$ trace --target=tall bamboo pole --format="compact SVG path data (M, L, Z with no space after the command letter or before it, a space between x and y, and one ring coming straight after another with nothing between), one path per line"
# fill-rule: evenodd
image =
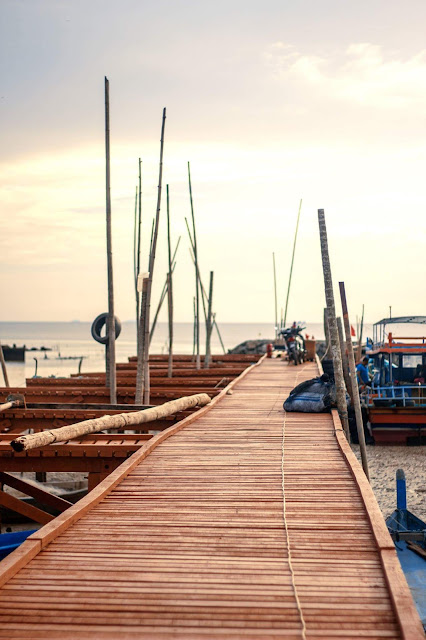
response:
M287 314L289 298L293 269L295 253L297 239L300 217L302 202L302 198L300 201L299 207L296 227L294 239L292 257L289 277L288 286L284 316L283 326L285 327L287 319Z
M140 271L141 249L142 218L142 162L140 157L138 160L138 212L137 235L137 253L136 266L137 274L136 278L138 278ZM139 318L140 310L140 294L136 285L136 290L137 318ZM141 339L139 328L139 323L137 319L136 330L137 328L137 343L138 345Z
M351 336L350 324L344 282L339 282L340 294L342 307L344 327L345 331L351 383L353 404L355 411L356 423L361 456L362 464L364 472L369 481L369 477L368 462L365 441L362 415L355 364L354 354Z
M196 304L196 300L194 295L193 300L193 320L194 318L193 327L193 359L195 358L196 350L196 325L197 319Z
M0 341L0 362L3 374L5 385L6 387L10 387L9 382L6 365L5 361L2 346Z
M358 345L357 350L357 359L358 363L361 359L362 355L362 343L363 333L364 313L364 304L362 307L362 312L360 324L359 337Z
M139 325L139 303L140 295L138 289L138 267L137 263L138 247L137 233L138 223L138 214L137 210L138 204L138 188L136 185L135 194L135 199L134 222L134 236L133 240L134 258L134 285L135 295L136 317L136 338L138 343L139 333L138 335Z
M275 255L274 251L272 255L273 257L273 266L274 286L274 290L275 312L275 337L277 340L278 334L278 326L277 305L277 293L276 274Z
M199 310L199 294L200 290L199 281L198 257L196 233L194 212L192 190L190 168L190 164L188 161L188 175L190 199L191 212L193 227L193 232L194 254L196 266L195 271L196 297L196 329L195 333L196 337L196 368L201 369L200 346L200 333Z
M213 327L212 318L212 311L213 289L213 278L214 274L211 270L210 275L209 291L208 302L208 310L206 328L206 348L204 364L204 368L209 368L211 356L211 343L212 325Z
M142 358L143 362L141 369L141 374L137 386L137 391L143 388L144 404L149 404L150 395L149 372L149 344L150 322L150 310L153 276L159 225L161 204L162 182L164 139L164 135L166 116L166 107L163 111L161 134L160 147L159 176L157 202L154 231L152 238L149 265L149 273L147 281L145 300L144 319L143 323L144 327L143 350Z
M200 286L202 297L203 310L206 323L207 321L207 308L206 306L208 298L206 291L203 284L201 276L198 270L198 266L196 265L195 260L193 253L190 248L190 255L194 265L196 268L198 273ZM222 348L224 354L227 354L224 344L217 322L215 318L216 314L214 313L212 314L213 320L213 325L216 330L218 338Z
M168 290L168 278L166 275L166 278L157 308L151 327L150 332L150 343L151 345L152 338L157 324L158 316L160 312ZM179 245L181 237L179 236L172 259L172 275L174 271L176 266L175 258Z
M169 185L166 185L167 197L167 227L168 249L168 313L169 335L169 346L168 369L168 377L171 378L173 374L173 301L172 276L172 260L171 249L170 226L170 216L169 193Z
M334 372L337 401L338 410L348 442L350 442L350 436L347 410L345 385L344 381L336 317L331 270L328 247L327 235L324 210L319 208L318 216L322 258L325 292L328 314L328 321Z
M108 359L109 371L106 377L110 391L110 404L116 404L116 370L115 347L115 327L114 304L113 275L112 250L111 208L110 179L110 133L109 110L109 81L105 76L105 140L106 162L106 227L107 249L108 296Z

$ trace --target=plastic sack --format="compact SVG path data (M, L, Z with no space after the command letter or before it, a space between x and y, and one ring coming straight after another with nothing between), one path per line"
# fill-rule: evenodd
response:
M301 383L292 390L289 396L285 401L283 407L286 412L294 412L317 413L329 411L331 407L335 405L335 387L326 373L321 376Z

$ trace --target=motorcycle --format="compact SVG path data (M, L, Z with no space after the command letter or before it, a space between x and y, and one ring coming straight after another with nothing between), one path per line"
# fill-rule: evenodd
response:
M294 323L292 327L279 331L284 340L289 362L293 361L295 366L302 363L305 358L305 341L301 332L306 328L297 325Z

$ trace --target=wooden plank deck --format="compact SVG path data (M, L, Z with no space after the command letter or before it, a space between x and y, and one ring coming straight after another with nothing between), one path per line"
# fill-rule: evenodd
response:
M282 402L296 383L316 375L316 365L288 366L279 360L264 360L239 379L209 406L153 438L79 503L29 538L20 548L0 564L0 638L116 639L299 638L401 638L415 640L423 637L421 626L377 503L343 435L336 415L283 414Z

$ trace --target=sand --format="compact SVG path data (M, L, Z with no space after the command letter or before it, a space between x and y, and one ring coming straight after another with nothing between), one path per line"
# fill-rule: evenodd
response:
M389 516L396 508L396 486L395 475L398 468L403 469L406 477L407 491L407 509L426 522L426 446L411 447L407 446L367 446L367 451L370 479L373 490L384 517ZM356 456L360 460L358 445L351 445Z

